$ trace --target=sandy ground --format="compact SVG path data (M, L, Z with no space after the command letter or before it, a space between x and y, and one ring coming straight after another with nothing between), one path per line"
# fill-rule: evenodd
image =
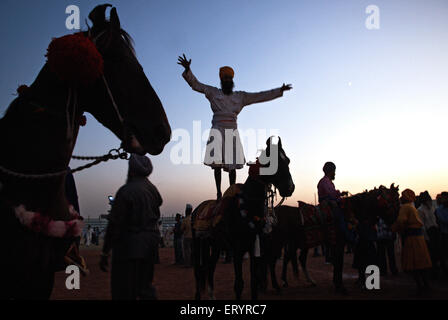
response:
M351 268L352 254L345 254L344 281L350 294L346 296L335 295L332 283L332 265L325 265L323 257L312 257L312 250L310 250L308 260L308 268L311 276L317 283L317 287L309 287L306 282L302 271L298 279L294 278L290 268L288 275L289 287L283 289L281 294L276 293L270 285L266 293L260 294L260 299L273 300L283 299L287 300L332 299L343 299L347 300L356 299L448 299L448 279L444 278L432 283L432 292L423 297L417 296L413 280L408 274L401 273L397 276L381 277L381 290L363 291L355 284L357 277L357 271ZM81 277L79 290L68 290L65 286L66 273L61 272L56 275L55 284L52 299L65 300L110 300L110 274L102 272L99 268L100 247L92 246L87 248L83 247L80 252L87 260L91 274L86 277ZM174 250L170 248L164 248L159 250L161 263L156 265L154 285L157 289L159 299L166 300L188 300L193 299L195 290L193 269L174 265ZM224 264L221 259L217 266L215 278L215 293L216 299L234 299L233 286L233 264ZM247 259L244 264L244 274L245 288L243 292L243 299L250 299L249 278L249 262ZM281 259L277 265L277 275L280 282L281 268Z

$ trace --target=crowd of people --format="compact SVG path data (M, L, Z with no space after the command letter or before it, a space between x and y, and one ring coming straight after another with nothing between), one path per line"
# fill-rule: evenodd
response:
M323 168L325 175L319 182L317 186L320 204L325 203L331 208L335 220L336 244L322 247L326 263L333 263L333 280L337 293L348 294L343 282L344 252L353 253L353 267L358 270L360 286L364 285L366 267L373 264L379 266L381 275L398 274L398 267L395 258L395 246L398 241L401 245L401 269L412 274L417 285L419 293L429 291L428 270L434 280L443 272L447 276L448 238L448 193L444 192L437 197L437 204L435 206L427 190L419 195L419 201L412 190L404 190L400 199L401 205L397 221L391 226L381 219L358 221L354 228L350 229L340 205L341 198L349 193L337 191L333 182L335 178L336 168L335 163L327 162ZM154 264L160 262L158 252L163 243L161 239L160 208L163 201L158 189L147 179L153 170L150 158L132 153L129 162L127 182L117 192L109 217L109 222L105 233L100 265L102 271L108 271L109 257L112 251L111 291L113 299L155 299L157 295L152 283L154 275ZM235 129L237 116L244 106L254 103L271 100L282 96L283 92L291 89L290 85L259 93L233 92L233 68L223 66L220 70L221 89L205 85L197 81L190 68L191 61L184 56L179 58L179 64L185 68L183 76L192 89L204 94L209 100L214 113L213 128L220 131L229 128ZM192 231L191 220L192 206L187 204L184 218L178 212L175 225L172 231L174 251L174 264L192 268ZM214 170L217 190L217 199L221 199L221 169L228 171L231 186L236 180L236 169L242 168L242 164L225 161L225 149L222 153L223 158L220 164L210 161L208 154L203 162ZM85 245L98 244L99 231L88 226L85 238ZM72 180L67 180L67 197L70 203L77 206L76 189ZM209 150L211 139L206 145ZM318 248L313 255L319 255ZM244 154L240 160L244 163Z
M335 188L333 181L335 179L336 165L328 161L323 168L325 175L318 184L319 204L325 202L331 206L335 217L336 231L336 245L330 248L324 246L323 251L326 257L326 263L334 264L334 276L333 280L337 293L347 294L348 293L342 282L344 247L348 248L347 252L351 253L351 247L354 247L353 268L358 270L358 284L365 289L365 271L368 265L377 265L382 276L388 275L388 270L393 275L398 275L398 269L395 257L395 246L397 242L401 244L401 269L412 275L416 283L418 295L430 291L429 277L436 281L441 274L448 276L447 262L448 258L448 192L443 192L437 196L436 205L427 190L419 194L418 200L413 190L406 189L402 192L398 217L390 227L380 218L374 218L373 222L371 217L361 221L357 221L355 228L350 228L340 207L341 197L349 193L341 192ZM313 256L320 255L316 249Z
M368 265L378 265L381 276L398 275L399 269L395 256L397 243L401 248L401 269L414 277L419 295L429 291L429 278L437 279L442 275L448 276L447 262L448 256L448 193L444 192L438 195L436 205L427 191L421 193L418 199L412 190L407 189L402 192L398 217L391 226L381 219L358 221L354 228L350 228L338 203L347 192L339 192L334 185L336 166L330 162L323 167L325 175L318 184L319 203L327 202L331 204L336 226L336 245L323 247L326 262L333 264L333 280L337 293L344 294L348 293L342 281L344 253L353 253L353 268L357 269L359 274L358 283L363 289L365 284L365 270ZM125 185L120 188L113 204L105 236L100 266L103 271L108 271L108 257L112 251L112 273L111 278L113 299L155 299L157 295L152 283L154 275L154 264L160 262L158 252L163 243L161 235L160 210L162 199L156 187L147 179L152 171L151 161L147 157L133 154L129 161L128 179ZM176 222L169 234L173 236L174 264L188 268L192 267L192 229L191 216L193 207L187 203L184 216L176 213ZM86 243L96 243L93 236L95 230L88 226L86 234ZM320 255L317 250L314 255Z
M97 227L93 227L92 229L91 225L88 225L86 230L85 231L82 236L83 240L83 244L86 246L94 245L99 246L100 242L99 243L100 239L104 232L104 230L102 231Z

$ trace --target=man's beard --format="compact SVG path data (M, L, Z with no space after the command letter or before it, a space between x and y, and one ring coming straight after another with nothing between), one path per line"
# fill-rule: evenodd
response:
M223 93L227 95L228 95L232 94L234 86L234 85L233 81L221 81L221 88Z

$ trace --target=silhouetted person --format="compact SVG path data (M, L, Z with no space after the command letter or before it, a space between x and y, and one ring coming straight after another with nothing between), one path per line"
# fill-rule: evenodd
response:
M441 263L442 269L447 276L448 274L448 266L447 268L448 262L448 192L442 192L442 193L439 199L439 204L440 204L436 210L435 214L439 225L441 237Z
M245 163L245 159L243 149L237 128L237 116L245 106L256 103L272 100L282 96L284 91L292 89L291 85L284 85L279 88L267 91L256 93L250 93L242 91L233 91L234 85L234 71L231 67L225 66L220 68L219 75L221 82L221 89L211 86L203 84L197 80L190 69L191 59L189 61L184 54L183 57L179 57L178 64L182 65L185 69L182 75L193 90L204 94L209 101L213 112L212 129L210 132L205 155L204 164L214 169L214 173L218 199L222 197L221 186L221 168L228 172L230 185L236 184L236 169L242 169ZM230 142L231 148L225 145ZM231 143L228 139L232 139Z
M183 251L184 263L186 267L191 267L192 265L192 248L193 244L191 218L192 208L193 207L189 204L186 205L185 213L185 217L182 222L181 229L183 233Z
M336 169L336 165L330 161L324 164L323 170L325 175L319 182L317 187L318 191L319 203L327 202L332 209L334 215L336 235L336 244L332 248L332 260L334 268L333 271L333 281L337 293L343 294L347 294L347 291L343 284L342 277L343 273L344 249L346 241L350 236L344 217L342 210L339 207L339 202L342 196L347 195L347 192L341 192L335 188L333 181L335 179ZM328 255L328 246L326 249Z
M377 239L377 233L375 227L376 222L376 218L367 217L360 220L356 227L356 230L358 237L354 250L353 263L353 267L358 270L358 278L357 283L362 289L366 289L365 284L366 279L365 274L366 270L369 265L378 265L378 255L375 243Z
M432 199L428 191L426 191L421 193L419 197L421 202L420 206L418 207L418 211L421 219L423 223L423 231L425 240L431 257L432 265L432 277L437 280L440 269L440 234L439 227L437 223L437 219L435 213L436 208L434 207Z
M404 272L408 272L412 274L417 286L417 293L419 294L423 293L429 289L429 284L427 278L427 270L431 268L432 264L423 233L423 223L420 218L417 210L414 205L416 198L415 194L411 189L407 189L402 192L402 197L400 198L401 206L399 211L399 215L395 223L391 227L392 231L396 231L400 233L402 237L402 262L401 266Z
M181 216L178 212L176 215L176 222L173 230L174 238L175 261L174 265L179 265L183 264L184 260L183 255L183 233L181 228L182 224L182 221Z
M156 299L155 289L152 285L154 274L154 264L160 239L158 220L160 219L160 212L159 208L162 204L162 199L157 189L147 178L151 174L153 169L150 159L144 156L132 154L129 160L128 178L126 184L118 190L112 207L106 232L100 266L103 271L108 271L108 256L112 250L112 262L111 281L112 299L128 300L143 299Z
M377 241L378 261L381 275L385 277L388 273L388 264L390 272L394 275L398 275L398 270L396 265L395 252L395 247L396 233L391 231L384 221L384 220L380 218L377 224Z

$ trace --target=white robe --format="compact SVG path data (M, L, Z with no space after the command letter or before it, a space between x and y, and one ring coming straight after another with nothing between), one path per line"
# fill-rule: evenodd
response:
M234 169L242 169L245 163L245 159L243 149L237 128L237 116L244 107L251 104L268 101L282 96L283 92L281 88L255 93L250 93L242 91L236 91L229 95L224 94L221 89L200 83L190 70L184 71L182 75L193 90L205 94L206 98L210 101L210 105L213 112L212 127L207 144L204 163L213 168L223 168L227 171Z

